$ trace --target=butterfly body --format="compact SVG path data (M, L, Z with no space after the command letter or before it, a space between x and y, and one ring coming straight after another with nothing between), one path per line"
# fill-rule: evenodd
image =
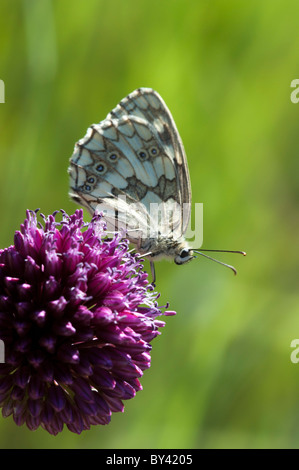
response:
M149 239L142 243L137 248L141 255L148 253L150 253L148 256L149 260L153 261L159 261L163 259L173 260L178 265L186 263L194 258L193 253L191 249L186 242L183 237L181 239L177 240L173 238L164 238L160 236L156 237L158 238Z

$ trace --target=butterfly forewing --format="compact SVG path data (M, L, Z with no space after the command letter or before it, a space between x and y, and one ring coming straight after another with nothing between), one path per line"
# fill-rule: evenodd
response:
M183 144L171 114L164 101L159 94L152 89L148 88L141 88L134 91L125 98L108 114L107 118L119 118L130 115L138 116L153 126L156 141L162 145L165 152L171 161L175 171L180 192L181 204L183 208L183 203L190 205L191 201L191 187L188 166ZM185 218L185 223L182 232L186 231L190 215L190 211ZM163 165L160 170L163 171ZM186 204L186 211L188 209Z
M128 230L128 237L132 242L140 245L138 241L156 237L175 240L180 238L186 230L189 221L191 196L189 173L183 145L170 112L161 97L154 90L147 88L139 88L126 97L110 112L105 120L91 126L83 139L78 142L71 158L69 171L71 184L70 195L77 203L84 205L92 214L99 206L105 209L105 219L114 228L116 221L118 229L122 226ZM167 244L164 243L160 251L167 251ZM153 234L152 227L158 227L158 232Z

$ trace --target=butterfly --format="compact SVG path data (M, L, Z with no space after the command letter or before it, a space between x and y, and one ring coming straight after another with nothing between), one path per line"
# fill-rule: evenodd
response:
M139 88L128 95L98 124L94 124L89 127L85 136L76 143L69 167L70 183L70 197L77 203L86 207L91 214L102 210L109 230L124 228L130 242L134 244L140 255L149 258L154 284L155 280L154 262L162 258L172 259L178 266L187 263L196 257L195 252L230 268L236 273L236 269L200 252L203 251L229 251L227 250L203 250L199 251L191 249L184 236L190 220L191 204L191 189L188 165L183 144L170 111L159 94L151 88Z

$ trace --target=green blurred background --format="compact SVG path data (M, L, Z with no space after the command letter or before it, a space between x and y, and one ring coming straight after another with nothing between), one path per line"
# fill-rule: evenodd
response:
M291 362L291 340L299 337L298 250L299 161L298 154L299 105L291 102L291 81L299 77L299 1L173 0L2 0L0 6L0 77L5 83L5 104L0 104L0 206L1 216L0 247L11 245L14 232L23 220L26 208L40 208L45 215L61 207L70 213L77 207L68 198L68 161L76 141L84 135L88 126L103 119L121 98L140 86L152 87L161 94L173 114L186 149L191 175L194 202L204 202L204 248L246 249L248 258L226 255L219 258L238 267L237 278L228 270L203 258L181 267L165 262L156 265L161 304L168 301L178 316L169 318L161 336L153 341L152 365L141 380L144 390L125 403L125 413L115 413L109 426L92 428L78 436L66 430L55 438L41 429L31 433L25 426L18 428L11 418L0 418L0 448L232 448L299 447L299 365Z

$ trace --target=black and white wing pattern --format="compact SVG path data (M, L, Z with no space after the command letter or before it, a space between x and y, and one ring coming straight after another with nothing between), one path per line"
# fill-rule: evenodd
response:
M163 100L157 92L149 88L139 88L122 100L108 115L106 119L89 127L84 138L77 143L70 161L69 171L70 177L70 195L74 201L84 206L92 213L103 208L108 227L118 227L123 224L127 230L127 236L142 252L151 251L153 255L174 257L176 253L175 249L181 243L189 222L191 201L191 188L187 161L182 142L171 114ZM159 228L155 238L151 236L148 227L157 225L157 219ZM158 206L159 218L155 217Z

